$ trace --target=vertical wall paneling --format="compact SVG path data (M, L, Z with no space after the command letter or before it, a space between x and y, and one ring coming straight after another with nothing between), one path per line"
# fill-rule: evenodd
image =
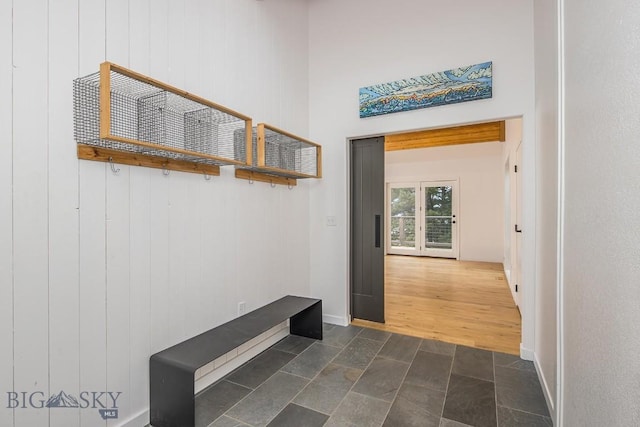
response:
M166 178L169 182L169 296L172 306L176 308L169 311L169 333L172 344L187 338L187 317L191 315L187 302L190 296L186 294L185 279L186 281L185 256L186 245L189 240L189 236L185 234L186 224L190 216L195 215L190 206L186 206L189 201L186 194L188 183L192 177L185 174L173 173ZM168 79L171 84L181 88L185 87L185 69L189 66L186 62L185 44L194 42L185 39L185 0L173 0L169 2L168 52L169 58Z
M130 170L130 281L130 331L129 335L130 355L130 382L129 395L130 413L132 417L142 413L141 425L149 422L147 409L149 404L148 362L151 352L150 273L150 175L159 171L133 166ZM150 5L149 0L138 0L129 2L129 45L130 67L135 70L144 74L149 74L150 53L149 48L150 40L149 21Z
M199 271L200 275L198 279L200 284L199 299L193 302L202 314L200 326L203 330L221 322L220 312L222 308L220 302L222 298L216 289L225 282L224 277L226 268L220 264L220 259L217 255L221 236L214 233L213 229L218 220L219 210L224 208L223 204L214 204L214 198L219 197L220 187L225 184L219 181L223 178L217 177L198 187L199 191L198 196L200 213L198 217L198 226L201 231L199 236L200 252L197 262L200 266Z
M237 316L237 303L244 300L248 311L287 293L308 294L309 230L307 186L300 185L293 190L234 179L232 167L222 168L222 176L205 180L202 175L173 172L167 177L158 170L121 165L117 175L104 163L78 160L73 136L72 79L97 72L102 61L112 61L238 110L258 120L287 126L304 135L307 127L307 66L295 63L294 58L306 65L307 50L306 33L289 20L306 22L307 5L285 0L266 2L227 0L35 0L28 2L0 1L0 283L0 383L9 391L35 393L34 406L42 405L53 394L64 392L81 400L88 397L90 407L77 409L20 408L12 410L0 405L1 427L143 425L148 422L148 362L150 354ZM90 396L95 392L99 405L112 406L112 397L99 394L108 391L117 396L118 419L104 421ZM279 100L284 97L297 118L285 118ZM280 248L287 248L288 258L282 259Z
M208 67L209 77L212 87L212 91L209 95L213 101L220 103L224 105L227 101L225 97L225 69L224 62L226 30L227 25L225 13L226 4L226 0L218 0L208 2L210 10L208 8L209 23L203 35L209 43L209 46L215 47L215 54L211 55L207 55L208 59L204 64L210 64L210 69Z
M260 75L258 69L254 68L255 47L250 42L250 37L255 33L253 9L255 6L253 2L227 0L227 18L229 23L226 41L227 45L227 55L225 61L227 70L232 71L233 75L227 77L232 81L239 82L248 93L257 93L260 89L256 83ZM237 88L231 88L229 95L229 105L240 111L249 111L253 109L253 97L236 96Z
M186 208L189 201L187 197L188 179L183 173L173 172L171 176L165 177L169 182L169 265L169 300L172 308L166 314L169 318L169 327L170 343L174 344L187 338L187 318L192 315L189 309L188 302L191 296L187 292L186 284L185 253L190 236L186 233L187 229L186 222L193 220L198 213Z
M79 365L79 272L78 235L78 161L76 157L76 145L73 134L73 121L69 114L73 109L72 82L77 75L78 65L78 2L74 0L49 1L48 99L49 169L49 362L51 393L66 392L78 397L80 392ZM79 409L51 410L49 423L53 426L80 426Z
M169 243L168 234L169 212L169 178L165 179L159 171L150 171L150 216L149 221L151 233L150 238L150 273L151 347L151 352L155 353L169 346L169 320L168 315L171 305L169 289ZM149 74L158 80L167 81L168 77L169 59L166 47L169 41L168 29L170 24L169 15L169 0L154 0L149 12Z
M108 169L106 175L106 298L107 392L120 393L117 402L119 418L106 420L108 426L121 424L121 420L130 417L130 345L130 285L129 281L130 255L130 188L129 183L131 166L119 165L120 171L117 175ZM129 68L129 0L109 0L106 4L106 59Z
M0 349L0 384L6 385L4 392L13 390L13 260L12 169L12 47L13 43L12 32L12 5L10 1L0 2L0 284ZM13 411L5 405L0 405L0 425L7 426L13 426Z
M49 139L47 134L48 102L47 79L48 75L47 52L48 5L46 0L30 2L13 2L14 77L13 91L13 172L14 292L14 351L17 356L14 360L15 392L42 392L42 398L33 400L36 407L49 397L49 380L48 357L49 352L48 331L49 326L48 309L48 160L47 155ZM47 425L49 421L49 409L34 407L15 409L15 423L19 426Z
M190 220L185 221L185 234L188 238L188 243L184 248L185 287L192 290L188 295L185 302L189 314L185 320L185 327L187 336L192 336L207 329L204 312L188 309L198 304L202 297L203 287L201 280L201 272L200 255L202 250L201 229L201 217L206 214L202 210L199 196L203 187L211 188L201 175L183 174L187 185L188 215ZM202 74L203 58L210 55L202 54L210 50L202 44L201 31L201 22L198 18L199 14L203 12L202 8L203 1L185 1L184 8L184 36L185 42L183 47L184 57L184 85L187 90L200 95L204 94L204 82L208 79Z
M214 199L219 198L222 191L228 186L226 173L228 168L221 168L221 177L215 177L197 187L200 193L196 196L199 202L199 210L198 221L200 232L199 239L200 249L198 262L200 275L199 280L200 286L199 295L200 299L194 302L201 314L199 321L201 329L206 329L220 323L223 298L217 290L218 284L225 282L223 277L228 267L223 266L216 255L219 244L215 242L221 237L213 234L213 229L218 220L219 211L226 208L226 203L215 203ZM198 52L206 51L216 44L215 34L218 30L215 21L219 19L220 1L197 0L195 10L187 9L188 21L198 22ZM215 86L216 79L214 69L220 65L215 54L209 55L199 55L199 87L204 97L216 101ZM189 68L187 70L187 81L191 78ZM191 16L195 12L197 16Z
M107 385L106 372L106 278L105 201L105 176L108 166L103 163L79 160L79 167L79 252L80 268L79 272L80 284L79 298L80 302L80 389L84 391L106 392ZM105 60L105 0L84 0L79 5L78 77L98 71L100 63ZM87 408L80 411L81 425L106 425L95 408Z

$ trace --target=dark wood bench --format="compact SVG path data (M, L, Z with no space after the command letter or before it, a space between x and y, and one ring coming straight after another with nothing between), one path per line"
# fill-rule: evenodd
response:
M195 423L195 396L194 375L197 370L286 320L290 318L290 333L316 339L322 339L322 301L317 299L289 296L280 299L226 323L155 354L150 357L150 419L152 427L193 427Z

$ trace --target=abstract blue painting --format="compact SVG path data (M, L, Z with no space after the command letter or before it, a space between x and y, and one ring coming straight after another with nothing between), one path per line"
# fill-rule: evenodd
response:
M492 61L479 64L457 68L441 72L360 88L359 92L360 118L405 111L488 98L492 98Z

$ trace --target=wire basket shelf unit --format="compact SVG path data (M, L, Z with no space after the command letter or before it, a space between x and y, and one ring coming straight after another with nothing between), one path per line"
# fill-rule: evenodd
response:
M74 132L78 147L78 157L91 160L114 161L122 163L219 175L219 165L249 165L252 159L246 157L252 144L251 135L252 123L251 118L192 94L112 63L106 62L100 65L100 71L74 80ZM245 141L237 141L238 130L246 135ZM237 144L244 144L246 148L240 151Z
M237 156L251 160L247 165L236 166L236 177L245 179L269 182L273 184L282 184L295 185L295 180L303 178L322 178L321 146L315 143L264 123L259 123L253 130L251 137L251 153L245 153L245 130L239 129L236 133L236 146Z

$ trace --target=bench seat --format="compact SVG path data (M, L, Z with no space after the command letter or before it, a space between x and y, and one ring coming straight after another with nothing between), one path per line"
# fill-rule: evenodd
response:
M152 427L193 427L195 423L195 374L197 370L286 320L290 319L290 333L316 339L322 339L322 302L318 299L290 296L286 296L280 299L194 337L152 355L150 359L150 417Z

